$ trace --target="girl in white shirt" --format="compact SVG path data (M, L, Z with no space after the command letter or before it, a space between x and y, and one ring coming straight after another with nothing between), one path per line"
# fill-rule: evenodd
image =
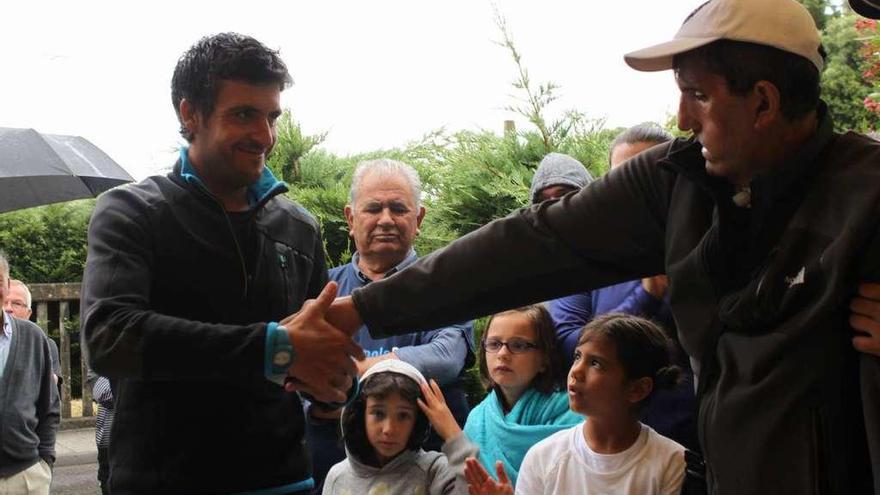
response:
M639 410L647 403L655 389L675 386L681 370L671 364L669 340L658 326L645 319L621 314L608 314L596 318L585 327L581 334L568 380L569 405L572 411L585 415L587 419L574 427L557 433L538 443L528 451L522 464L516 486L516 494L606 494L671 495L679 493L685 474L684 447L661 435L639 421ZM468 461L466 475L473 494L512 494L513 490L499 466L499 482L494 481L476 461Z

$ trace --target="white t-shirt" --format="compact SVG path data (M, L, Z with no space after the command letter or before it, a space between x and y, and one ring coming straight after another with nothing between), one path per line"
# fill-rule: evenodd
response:
M598 454L590 450L584 438L583 430L584 424L580 423L572 428L558 432L536 444L527 453L521 466L516 487L516 495L588 495L595 494L678 495L685 475L684 447L672 440L662 436L646 425L641 425L641 432L635 443L625 451L615 454Z

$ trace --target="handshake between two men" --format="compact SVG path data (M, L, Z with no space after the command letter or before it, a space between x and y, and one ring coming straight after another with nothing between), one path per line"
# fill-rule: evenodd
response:
M352 340L352 335L362 325L362 321L350 297L336 298L338 284L330 281L316 299L305 302L301 310L279 322L287 329L290 341L296 354L288 373L290 378L285 385L286 391L298 391L306 393L319 401L329 403L344 403L357 375L357 367L355 361L365 359L363 349Z

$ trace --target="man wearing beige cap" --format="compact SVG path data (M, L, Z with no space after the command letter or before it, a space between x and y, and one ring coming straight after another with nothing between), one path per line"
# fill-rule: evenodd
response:
M673 70L681 92L677 123L694 135L650 148L576 193L520 211L483 227L387 280L376 282L334 303L324 317L347 332L365 322L373 336L432 327L538 301L662 273L668 274L670 303L682 342L699 376L699 433L710 494L880 493L880 358L864 351L880 340L880 333L855 333L847 318L859 281L880 281L880 143L860 134L835 134L826 106L819 98L819 76L824 60L817 29L807 10L794 0L711 0L689 15L673 41L626 55L626 62L638 70Z

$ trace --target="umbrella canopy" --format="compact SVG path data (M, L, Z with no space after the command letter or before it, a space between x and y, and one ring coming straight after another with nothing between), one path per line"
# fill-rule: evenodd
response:
M39 133L32 129L0 128L0 212L96 196L107 189L134 180L125 170L100 149L82 137Z

